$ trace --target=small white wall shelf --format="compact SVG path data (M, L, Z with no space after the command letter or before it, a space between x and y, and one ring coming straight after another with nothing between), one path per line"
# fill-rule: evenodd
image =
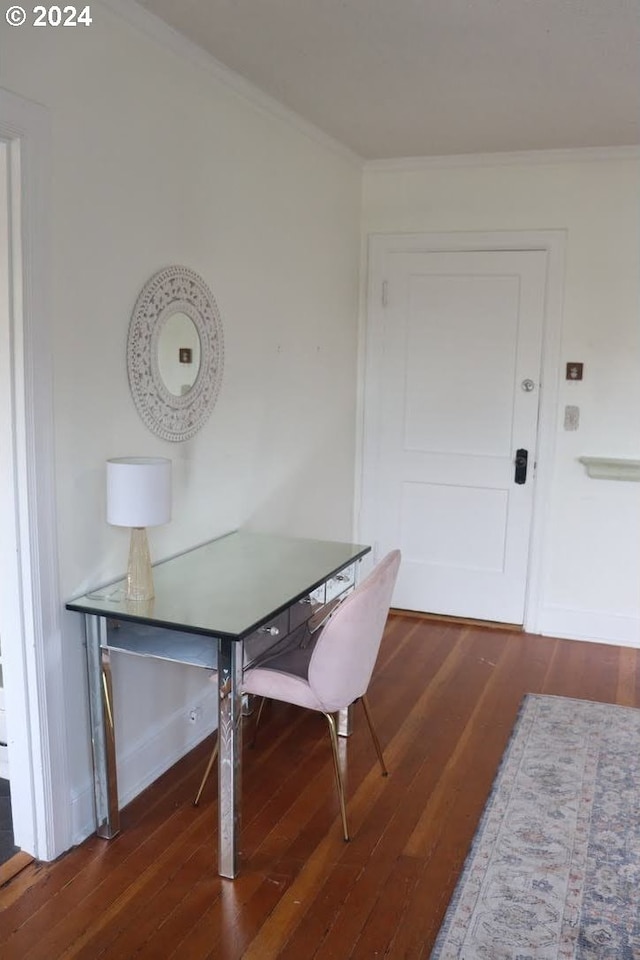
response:
M588 476L594 479L602 479L640 482L640 460L626 459L616 459L601 457L579 457L579 461L584 465Z

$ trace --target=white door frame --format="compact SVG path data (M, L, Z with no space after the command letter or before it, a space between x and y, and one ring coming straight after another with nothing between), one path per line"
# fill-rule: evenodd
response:
M381 332L383 320L383 287L385 257L391 252L452 252L541 250L547 253L547 274L539 404L538 453L524 619L524 629L532 633L540 633L544 590L544 562L548 539L549 506L554 464L559 385L566 235L564 230L503 231L405 234L371 234L368 239L367 301L360 333L360 418L358 488L356 492L356 539L362 542L373 528L372 515L375 505L373 490L378 453L378 439L375 428L378 419L381 373Z
M7 144L9 173L8 196L10 224L10 382L2 397L11 407L9 422L12 468L15 511L8 523L14 543L1 548L0 565L5 580L0 621L2 635L14 834L17 845L40 860L52 860L71 845L71 831L59 583L57 553L54 472L51 340L49 329L48 223L50 156L49 114L43 107L0 88L0 138Z

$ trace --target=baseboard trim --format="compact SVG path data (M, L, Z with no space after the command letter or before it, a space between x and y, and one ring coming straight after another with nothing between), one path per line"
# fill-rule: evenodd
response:
M539 624L539 631L542 635L569 639L640 648L640 617L619 615L604 611L575 609L549 605L542 608Z
M574 640L640 648L640 618L618 615L600 611L587 611L555 606L546 606L541 612L540 627L534 634ZM433 620L432 621L514 632L523 632L523 625L444 615L397 608L392 608L390 614L410 618Z
M513 632L523 632L522 624L516 624L462 617L397 608L391 608L390 613L394 615L419 619L424 619L459 625L466 625L474 627L488 628L508 631Z

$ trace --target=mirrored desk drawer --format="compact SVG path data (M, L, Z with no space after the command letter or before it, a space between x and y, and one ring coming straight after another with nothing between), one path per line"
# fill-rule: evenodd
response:
M327 603L354 587L355 583L356 569L356 564L354 563L344 569L338 574L329 579L326 584L325 598Z
M247 667L260 656L287 636L290 632L289 623L289 610L285 610L244 639L244 652L243 667Z
M325 603L325 586L324 584L305 597L301 598L297 603L292 605L289 610L291 631L310 619Z
M217 640L211 637L160 628L155 626L128 621L107 619L106 647L111 650L144 657L152 657L182 664L192 665L215 670L217 666Z

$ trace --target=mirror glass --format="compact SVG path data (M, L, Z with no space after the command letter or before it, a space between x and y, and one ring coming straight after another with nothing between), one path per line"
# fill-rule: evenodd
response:
M175 312L168 317L163 324L158 340L158 366L161 378L167 390L174 396L183 396L187 394L195 382L200 368L200 338L194 322L185 313Z

